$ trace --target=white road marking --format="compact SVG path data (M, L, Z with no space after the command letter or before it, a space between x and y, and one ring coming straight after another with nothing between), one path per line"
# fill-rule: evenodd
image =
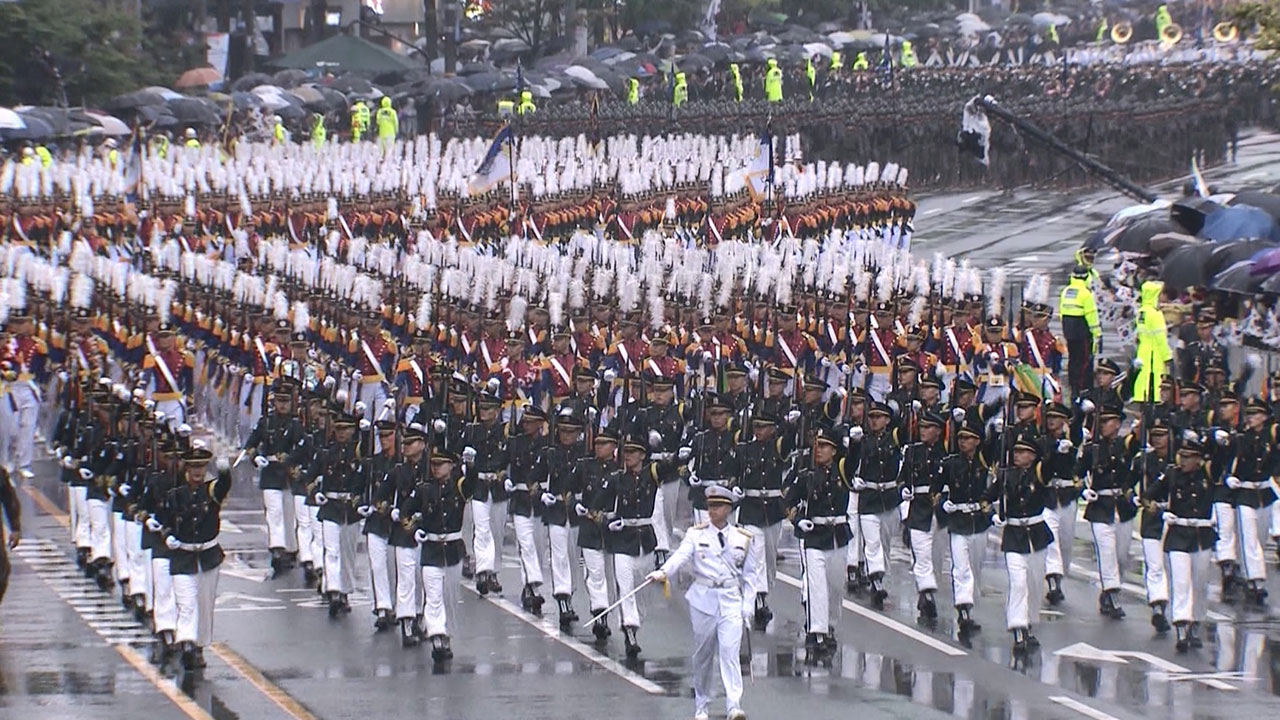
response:
M961 204L968 205L983 200L986 196L979 195L975 195L964 199Z
M630 670L620 663L602 654L573 637L561 633L557 624L548 618L535 618L502 597L486 597L488 602L513 617L540 631L543 635L579 655L591 661L607 671L649 694L658 695L665 695L666 691L660 686ZM478 592L471 586L462 586L473 594L479 596Z
M956 657L969 654L963 650L917 630L880 613L865 608L847 599L842 599L842 607L858 616L876 623L949 656ZM777 579L797 589L801 589L802 585L801 581L797 578L781 572L777 572Z
M922 218L943 212L943 208L934 208L921 213Z
M1049 700L1066 708L1073 710L1094 720L1120 720L1114 716L1094 708L1082 702L1076 700L1067 696L1049 696Z

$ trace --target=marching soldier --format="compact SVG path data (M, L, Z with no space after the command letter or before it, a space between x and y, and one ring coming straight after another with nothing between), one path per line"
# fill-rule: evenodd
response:
M540 515L548 535L553 598L557 601L560 628L567 630L578 617L572 606L572 595L574 587L573 569L577 564L572 561L571 553L577 544L579 519L573 509L576 505L579 491L575 486L574 469L584 456L585 448L582 442L583 421L568 408L557 412L555 422L555 442L543 450L538 459L537 478L542 490L536 501L541 504Z
M194 356L178 344L173 325L165 320L159 323L153 337L147 335L146 342L147 355L142 359L142 367L147 376L147 397L155 403L155 411L163 414L171 431L186 422L187 399L193 386Z
M365 489L364 456L368 454L368 447L362 450L355 431L359 425L362 434L368 432L369 420L340 412L332 419L333 439L330 444L320 449L315 469L315 500L319 507L317 517L322 527L324 588L330 618L350 612L349 595L354 589L356 544L360 529L356 506Z
M1099 410L1099 435L1083 448L1081 463L1088 480L1082 494L1086 502L1084 517L1089 522L1098 556L1100 592L1099 612L1114 619L1124 618L1124 612L1118 601L1122 574L1128 563L1132 534L1131 526L1136 513L1134 486L1137 480L1131 472L1125 438L1120 437L1119 430L1124 411L1121 405L1107 405Z
M707 393L703 401L707 426L694 435L688 447L679 449L678 458L682 461L691 460L688 482L690 487L689 498L692 505L695 525L706 521L705 488L715 485L731 486L737 479L739 463L735 450L734 434L729 427L731 407L719 394Z
M920 440L903 447L899 481L902 497L909 505L905 523L908 528L912 558L912 570L918 594L917 609L926 623L937 619L937 610L934 594L938 588L934 559L934 539L938 529L936 519L935 486L940 489L943 461L946 454L941 441L943 418L933 411L924 411L918 419Z
M1163 518L1168 527L1164 540L1164 550L1168 555L1172 600L1171 614L1176 633L1176 649L1180 652L1203 645L1198 626L1207 612L1206 588L1209 557L1216 538L1212 517L1213 508L1212 483L1204 463L1205 447L1197 440L1187 440L1182 443L1178 450L1176 467L1171 467L1156 482L1152 492L1153 497L1166 497L1169 506Z
M504 482L504 487L510 497L509 506L514 526L522 581L521 604L525 610L537 616L541 616L544 599L540 593L543 577L534 524L541 513L544 475L540 473L540 459L550 445L545 433L547 415L543 409L531 404L520 417L521 432L509 438L507 444L510 471Z
M173 525L163 528L165 546L171 551L168 570L172 578L177 615L175 641L181 652L184 669L193 670L205 667L203 650L212 640L215 600L218 574L224 555L218 540L222 505L231 490L232 480L229 463L225 458L218 461L216 476L206 476L206 468L213 454L204 448L195 448L184 456L184 482L171 490L166 501L168 518Z
M606 576L604 515L591 509L597 506L595 499L603 490L606 481L617 468L619 460L616 455L619 438L614 430L605 428L592 438L592 457L580 459L574 466L572 484L577 497L572 510L578 518L578 545L583 555L584 580L592 616L596 618L592 630L598 644L605 642L611 633L604 610L609 606L609 584Z
M1166 420L1156 419L1147 429L1148 448L1142 448L1133 460L1134 469L1141 479L1140 492L1142 515L1139 530L1142 541L1144 565L1144 582L1148 606L1152 609L1152 625L1158 634L1167 633L1170 627L1167 612L1169 597L1169 587L1163 541L1166 530L1164 516L1168 508L1167 489L1161 490L1159 481L1174 462L1170 428Z
M291 489L291 479L297 460L295 452L303 442L304 431L295 414L293 390L286 382L277 383L272 396L272 412L260 418L244 444L244 452L254 452L254 463L259 473L258 486L262 493L266 516L268 549L270 553L273 577L278 577L292 568L298 551L296 508Z
M853 455L837 459L837 453L847 441L830 429L818 431L813 448L813 463L786 488L784 502L801 544L803 603L806 615L805 623L807 662L829 662L836 650L835 628L838 624L841 608L839 591L841 559L852 536L848 514Z
M672 545L672 535L677 528L682 530L688 525L676 514L681 477L678 464L670 462L681 454L680 444L685 432L684 406L675 401L675 380L667 374L648 370L645 384L648 392L648 404L639 407L634 419L638 430L644 431L648 440L653 460L660 463L663 471L662 484L655 508L654 525L656 538L655 563L664 563Z
M895 533L898 506L902 499L898 480L902 456L899 428L889 428L893 412L886 403L876 402L867 411L867 425L864 436L850 450L849 455L856 462L851 487L857 494L857 517L863 540L873 606L882 610L889 593L883 580L888 568L889 544Z
M957 432L957 451L943 460L941 477L930 488L930 494L941 498L942 522L948 531L953 597L961 638L967 638L982 628L971 614L978 596L987 543L987 531L991 524L987 495L991 471L979 450L984 431L981 421L975 418L963 421Z
M360 503L356 509L358 515L364 519L363 527L370 567L370 580L375 618L375 632L381 632L393 627L397 594L392 589L392 577L390 567L393 553L390 541L393 529L390 514L379 510L379 499L393 494L400 464L397 459L396 435L399 425L393 420L378 420L372 428L377 437L378 452L366 461L367 482Z
M1271 517L1271 508L1277 500L1273 479L1280 474L1280 432L1270 420L1270 409L1260 398L1252 398L1246 403L1244 427L1231 438L1234 460L1223 482L1232 494L1233 510L1237 515L1245 579L1248 584L1245 589L1248 599L1259 606L1264 604L1267 596L1266 581L1266 566L1261 538Z
M1046 520L1054 538L1046 550L1045 560L1046 600L1051 606L1057 606L1066 600L1061 581L1070 570L1081 484L1079 478L1079 449L1068 436L1068 423L1071 416L1071 409L1058 401L1045 405L1045 432L1041 440L1042 471L1048 484Z
M473 491L478 482L477 474L458 469L458 457L445 449L433 448L431 452L429 476L419 478L409 505L414 531L414 539L419 543L424 602L424 632L432 647L432 658L438 664L453 658L450 637L450 614L457 605L465 547L462 537L462 524L467 504L475 505ZM403 522L406 510L401 510L395 519Z
M463 469L469 475L474 529L473 547L476 559L475 576L477 591L484 595L503 592L497 572L497 561L506 523L508 496L504 482L509 466L508 439L507 426L499 422L499 412L502 402L498 396L485 391L476 398L476 421L464 426L462 442L464 448L462 452Z
M156 457L153 470L145 475L136 510L145 530L141 543L149 554L151 587L150 608L154 631L158 641L153 659L160 666L166 665L176 647L177 609L170 566L171 551L165 543L164 528L173 527L175 521L168 503L169 495L186 479L182 466L182 452L176 443L157 439L152 440ZM158 432L153 419L144 421L144 430L153 433Z
M743 491L738 511L738 523L751 534L750 551L758 576L751 581L757 595L754 599L753 620L757 629L764 630L774 615L767 602L776 576L777 548L780 526L787 515L783 500L787 461L793 450L793 440L789 434L778 435L778 419L770 413L762 413L752 418L752 437L737 446L740 475L735 485Z
M997 508L993 522L1001 531L1001 551L1004 555L1009 579L1009 590L1006 602L1006 626L1014 635L1014 655L1022 656L1040 645L1031 631L1031 619L1039 615L1034 606L1039 595L1030 588L1042 575L1043 553L1053 537L1044 518L1046 487L1037 458L1038 447L1034 439L1020 438L1013 443L1013 465L998 472L996 481L988 489L986 500Z
M387 520L388 537L387 543L391 550L395 569L394 614L401 631L402 646L409 647L417 645L422 631L420 616L422 576L420 570L421 553L413 528L415 493L419 480L430 475L430 461L424 452L430 441L421 424L413 423L406 427L401 438L403 461L394 465L385 479L379 483L374 494L370 517L383 515Z

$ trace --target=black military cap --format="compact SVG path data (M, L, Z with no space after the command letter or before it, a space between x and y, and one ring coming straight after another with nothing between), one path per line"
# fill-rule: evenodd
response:
M419 441L423 442L427 441L427 434L423 425L419 423L415 422L409 424L404 430L402 434L402 442L406 444Z
M615 445L619 443L619 436L616 430L612 428L604 428L597 433L593 439L593 443L611 443Z
M707 393L705 408L708 411L730 411L734 408L729 401L721 395L717 393Z
M1063 403L1059 402L1053 402L1048 405L1046 409L1046 415L1052 417L1054 416L1069 419L1072 415L1071 409Z
M1239 396L1234 391L1226 390L1221 395L1218 400L1218 405L1227 404L1239 404L1240 400Z
M436 447L432 449L429 462L433 464L457 464L459 460L458 456L453 452L442 447Z
M652 389L661 390L669 389L674 386L674 379L668 376L663 375L651 372L645 372L645 381Z
M584 424L583 418L574 412L572 408L566 407L558 411L556 415L557 428L564 430L576 430L582 428Z
M906 355L902 355L899 359L898 364L898 368L899 372L906 371L910 371L918 373L921 372L920 365L913 359Z
M1181 385L1179 389L1179 394L1203 394L1205 390L1204 386L1196 382L1186 382Z
M974 438L981 439L984 434L984 426L980 419L975 417L967 417L963 424L959 428L958 433L961 437L967 435Z
M1023 391L1015 391L1014 400L1014 404L1017 406L1031 406L1040 405L1041 399L1032 393Z
M188 469L202 467L208 464L213 458L213 453L209 450L205 448L193 448L183 455L183 460Z
M1206 452L1204 445L1198 440L1184 440L1178 450L1179 454L1186 454L1195 455L1203 457Z
M745 364L741 361L731 361L725 368L725 376L744 376L748 374L748 370Z
M1124 410L1122 405L1108 403L1103 406L1098 417L1103 420L1111 418L1119 419L1124 417Z
M890 417L892 417L894 413L890 406L883 402L872 402L867 411L867 415L874 415L878 414Z
M1117 376L1120 371L1119 367L1115 361L1109 358L1102 358L1097 361L1095 368L1095 372L1107 372Z
M919 381L920 387L933 387L941 390L943 387L943 382L935 375L931 373L922 376Z
M376 432L380 436L384 436L394 434L397 428L398 424L396 421L388 420L382 420L375 423Z
M954 395L969 392L976 392L977 388L973 381L967 377L961 376L956 378L953 388Z
M779 367L770 367L767 373L769 382L778 383L786 383L791 380L791 376L789 375Z
M1160 417L1154 419L1148 428L1148 435L1168 434L1171 430L1170 424L1166 418Z
M1247 414L1271 414L1271 407L1260 397L1251 397L1246 401L1244 411Z
M479 394L477 398L477 405L481 407L492 408L502 406L502 400L495 394L486 391Z
M815 435L815 442L829 445L837 448L841 447L843 443L842 439L834 430L827 428L823 428Z
M542 408L535 405L529 405L524 411L521 418L521 422L545 422L548 418L547 413Z
M1020 450L1029 451L1038 454L1040 449L1034 437L1028 434L1020 435L1015 441L1013 448L1015 451Z
M175 329L171 322L167 321L162 321L157 325L156 335L159 337L172 337L175 333Z
M942 427L946 422L940 414L933 410L926 410L918 415L917 422L919 426L927 426Z
M630 452L637 451L648 454L648 447L646 438L636 435L628 435L622 443L624 452Z
M803 381L803 385L806 390L825 390L827 387L827 383L817 376L810 374L805 374Z

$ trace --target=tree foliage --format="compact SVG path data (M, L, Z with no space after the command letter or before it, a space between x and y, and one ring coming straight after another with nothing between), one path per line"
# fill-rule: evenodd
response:
M1259 0L1241 3L1233 9L1232 15L1237 25L1246 30L1253 28L1253 33L1256 39L1257 47L1261 49L1280 50L1280 0Z
M104 4L98 0L23 0L0 5L0 104L53 104L60 101L58 75L70 105L93 105L109 97L152 84L169 84L191 61L196 49L169 32L144 33L143 19L119 10L114 3Z

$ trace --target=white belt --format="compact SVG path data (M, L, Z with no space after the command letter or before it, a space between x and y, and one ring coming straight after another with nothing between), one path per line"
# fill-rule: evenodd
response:
M652 525L652 518L621 518L624 527L643 527Z
M839 516L821 516L808 518L815 526L819 526L832 525L832 526L846 524L848 523L848 517L843 515Z
M193 552L200 552L215 547L219 545L219 541L215 538L213 540L201 543L179 543L178 550Z
M737 588L738 584L736 579L731 579L711 580L707 578L699 577L695 577L694 582L699 585L714 589L720 589Z
M926 494L930 492L932 486L916 486L912 488L912 492L918 494Z
M886 491L889 490L896 489L898 486L896 482L877 483L871 482L865 482L865 489L870 490Z
M451 532L449 533L426 533L426 542L450 542L462 539L462 532Z
M1173 517L1165 520L1168 525L1187 527L1206 528L1213 527L1213 521L1210 519Z
M1117 488L1109 488L1109 489L1096 490L1097 495L1101 497L1114 497L1123 495L1125 491Z
M955 508L957 513L976 513L981 511L982 509L981 503L955 503Z
M766 489L747 489L743 491L745 497L756 498L779 498L783 497L783 491L779 489L774 490Z
M345 492L324 492L324 497L334 500L349 500L353 499L354 495L353 493Z
M1033 517L1013 517L1005 519L1006 525L1017 527L1026 527L1043 522L1042 516L1038 515Z
M1052 479L1050 482L1050 487L1062 489L1067 488L1071 488L1075 486L1075 481L1071 479Z
M1270 481L1240 481L1240 489L1257 490L1262 490L1270 487Z
M518 491L529 492L529 486L525 483L513 484L512 491Z

